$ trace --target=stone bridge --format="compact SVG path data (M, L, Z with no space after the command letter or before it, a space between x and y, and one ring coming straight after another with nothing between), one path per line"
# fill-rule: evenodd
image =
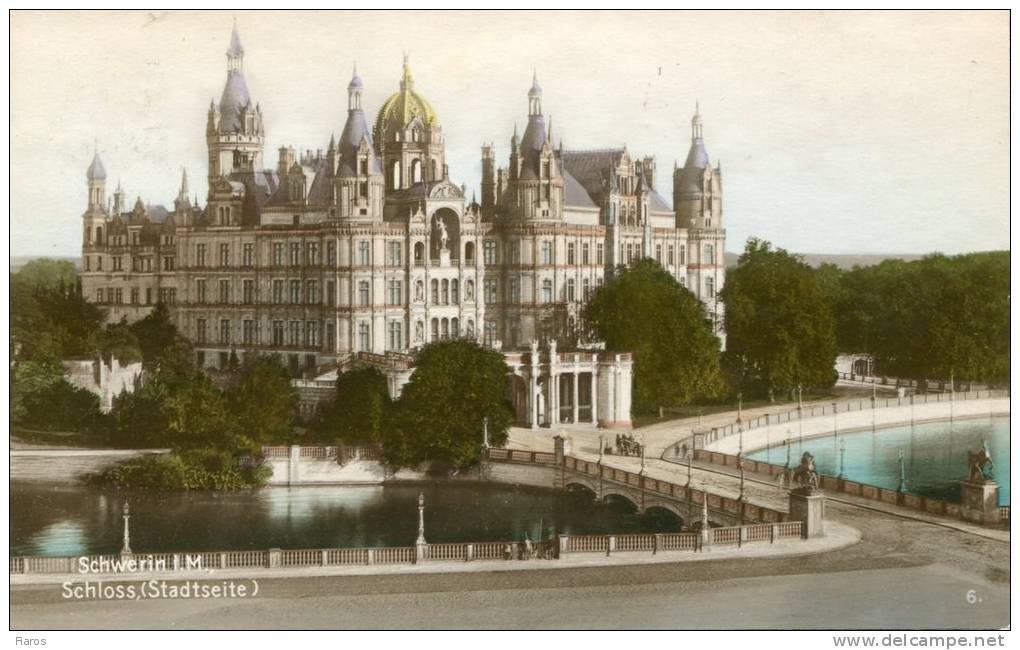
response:
M730 498L598 463L560 454L512 450L490 449L487 461L541 465L553 470L552 488L587 491L594 499L602 501L621 500L630 503L640 514L655 509L668 511L681 520L685 526L700 520L704 501L707 499L709 523L719 526L729 526L760 523L780 523L790 520L790 514L743 500Z

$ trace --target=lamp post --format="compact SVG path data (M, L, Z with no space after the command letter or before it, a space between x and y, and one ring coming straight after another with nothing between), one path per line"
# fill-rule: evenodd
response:
M737 422L739 425L742 421L742 392L738 392L737 396L738 398L738 409Z
M902 450L898 451L899 473L899 481L898 492L905 492L906 486L905 468L904 459L904 454Z
M838 433L837 408L837 402L832 402L833 411L834 433L834 445L837 445Z
M488 416L483 417L483 445L484 449L488 450L490 446L488 431Z
M130 537L129 526L130 514L129 501L125 500L123 511L123 540L122 544L121 555L131 555L132 551L130 547Z
M846 447L845 439L841 439L839 448L840 460L840 468L838 478L844 478L844 459Z
M791 458L790 446L791 448L790 439L791 432L788 428L787 434L786 447L786 459L785 468L789 470Z
M420 493L418 499L418 512L419 516L418 521L418 536L416 542L416 546L423 546L427 544L424 534L424 507L425 499L423 493Z
M602 464L601 463L603 459L604 439L602 435L600 435L599 438L598 459L598 463Z

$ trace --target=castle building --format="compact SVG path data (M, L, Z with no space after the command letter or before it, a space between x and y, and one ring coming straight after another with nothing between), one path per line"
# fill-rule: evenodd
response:
M87 298L105 307L111 322L143 318L159 301L167 305L203 367L224 367L232 354L280 352L296 375L311 377L334 371L355 355L406 371L409 355L428 342L461 336L505 350L514 375L509 386L521 422L535 426L566 422L595 422L605 426L628 426L630 421L630 355L603 353L577 333L583 301L616 269L644 257L653 258L703 301L721 337L722 307L716 296L724 282L721 170L710 165L697 110L692 123L692 143L684 166L673 170L673 208L658 191L655 159L634 156L625 148L573 152L554 145L542 111L542 92L536 76L529 91L526 129L511 139L508 166L497 168L494 145L482 146L481 203L465 200L465 188L450 181L439 115L417 89L406 55L398 89L384 102L371 126L362 103L363 83L355 70L347 87L348 106L339 137L332 135L324 152L280 147L275 169L264 162L265 131L261 107L251 96L244 75L244 51L235 25L227 52L227 78L219 103L211 101L207 115L208 185L205 208L190 197L186 171L172 209L137 201L129 208L120 184L108 201L105 194L106 172L97 152L87 171L88 205L83 217L82 286Z

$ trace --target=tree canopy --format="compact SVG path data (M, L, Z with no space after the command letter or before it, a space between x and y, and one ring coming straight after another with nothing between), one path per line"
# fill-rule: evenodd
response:
M999 383L1009 382L1009 251L954 256L934 255L915 261L888 260L875 266L857 267L843 274L830 298L838 318L838 339L840 351L873 354L880 373L915 379L949 378L952 373L958 379Z
M396 405L392 426L387 428L383 441L387 461L397 465L414 465L426 461L459 469L473 465L480 456L483 440L483 421L487 418L490 444L497 446L504 444L513 418L512 409L507 399L507 377L509 370L501 353L484 348L469 340L447 340L426 345L419 353L415 362L415 370Z
M391 406L386 377L376 368L368 366L341 373L337 379L335 400L326 410L316 426L317 437L324 440L340 440L349 445L376 445L381 443L391 414Z
M832 307L823 290L823 278L799 257L779 248L773 249L769 242L750 239L736 266L728 272L726 284L721 294L726 310L725 320L727 335L726 365L737 390L771 396L777 391L789 391L798 386L831 386L835 380L836 334Z
M229 406L233 414L239 437L246 441L247 447L256 448L263 443L286 440L291 437L293 430L293 420L298 398L295 390L291 383L289 373L277 355L263 356L247 355L239 371L238 379L227 392Z
M720 340L713 332L703 303L653 260L645 257L626 269L622 268L593 294L584 311L584 318L596 338L605 341L607 350L630 351L634 353L634 381L633 406L636 411L651 411L662 405L675 406L718 396L724 387L719 361Z

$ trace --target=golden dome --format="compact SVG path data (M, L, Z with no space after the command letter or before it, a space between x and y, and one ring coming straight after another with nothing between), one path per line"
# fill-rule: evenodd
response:
M373 131L375 141L380 144L391 139L392 133L398 130L402 130L416 118L420 118L424 126L428 127L438 122L435 112L427 100L413 90L413 79L406 56L404 57L403 74L400 84L400 90L396 92L387 99L379 110Z

